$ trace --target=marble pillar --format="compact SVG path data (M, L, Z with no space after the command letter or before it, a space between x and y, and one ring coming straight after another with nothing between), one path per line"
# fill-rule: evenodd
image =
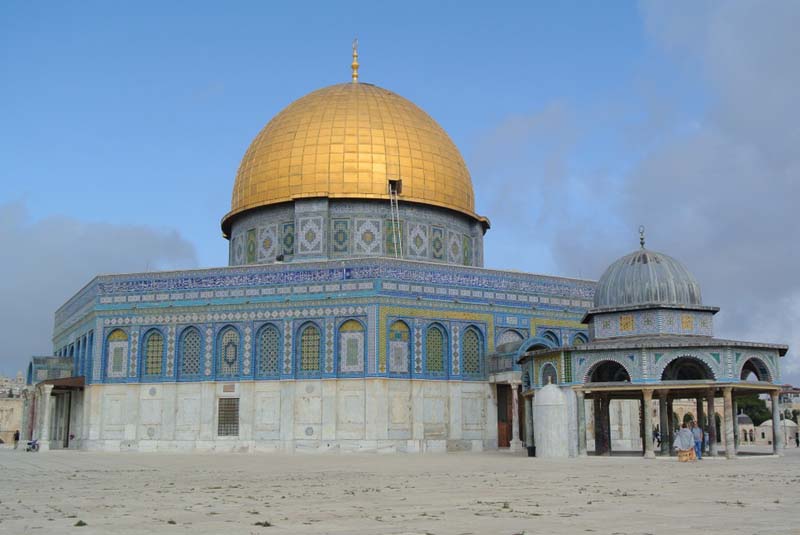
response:
M602 400L599 394L595 394L593 400L593 418L594 428L593 432L595 447L595 455L601 455L605 452L603 443L604 439L602 414L603 410L602 404Z
M659 394L659 414L660 424L659 422L661 441L660 450L662 455L669 455L670 449L670 445L668 435L668 421L667 398L667 391L661 391Z
M585 397L583 391L579 390L576 391L577 405L576 409L578 422L577 421L578 444L578 456L587 456L586 435Z
M519 397L518 388L519 384L514 384L510 384L512 396L512 438L510 442L510 451L521 451L523 446L521 441L519 438L520 434L519 429Z
M50 449L50 432L54 403L52 403L52 395L53 385L43 385L40 390L41 394L41 411L38 417L40 422L39 429L39 439L40 450L45 451Z
M534 447L533 411L533 396L526 396L524 400L525 406L525 444L528 449Z
M708 426L707 430L708 434L709 449L708 456L717 456L716 414L715 407L715 392L712 388L707 394L706 400L707 406L706 415L707 413Z
M642 439L644 444L644 458L656 458L653 449L653 433L652 410L652 397L653 391L649 389L644 389L643 392L642 405L642 409L644 425L643 435Z
M667 438L668 450L670 455L674 455L675 451L673 450L672 445L674 441L675 432L673 415L674 413L672 400L668 398L667 401Z
M704 430L703 422L704 410L703 411L704 398L699 395L696 399L696 407L697 419L696 423L701 428L699 429ZM704 446L704 442L701 447L702 449Z
M770 391L772 413L773 451L775 455L781 455L783 447L783 435L781 426L780 413L779 392L776 390L771 392Z
M725 449L725 455L727 459L732 459L736 457L736 453L734 443L734 434L733 421L735 417L733 414L732 387L723 387L724 409L723 417L724 423Z
M611 455L610 425L609 400L607 394L598 394L594 400L595 438L595 447L596 455L602 455L607 456Z
M733 407L733 415L734 437L734 449L738 455L740 443L740 433L738 423L738 403L734 398L732 403Z

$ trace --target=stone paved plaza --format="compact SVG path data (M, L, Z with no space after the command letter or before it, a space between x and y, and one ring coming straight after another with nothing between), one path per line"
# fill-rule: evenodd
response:
M713 459L697 463L679 463L671 459L646 460L638 457L590 458L557 460L530 459L506 453L401 455L135 454L73 452L28 453L0 449L0 533L272 533L424 534L533 533L663 534L693 526L696 533L800 534L800 449L788 448L784 457L742 457L733 461Z

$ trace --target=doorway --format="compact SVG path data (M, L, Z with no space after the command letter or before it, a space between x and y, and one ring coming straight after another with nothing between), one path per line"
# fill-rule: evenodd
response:
M503 448L509 448L512 437L512 394L510 385L506 384L497 384L497 411L498 433L498 447Z

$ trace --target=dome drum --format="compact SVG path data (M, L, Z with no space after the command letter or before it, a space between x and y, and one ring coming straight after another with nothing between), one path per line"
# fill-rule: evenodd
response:
M229 265L320 260L339 260L358 257L382 256L477 267L483 267L483 226L477 221L458 212L418 203L400 203L394 220L388 202L375 200L314 198L267 206L245 212L236 218L231 228Z

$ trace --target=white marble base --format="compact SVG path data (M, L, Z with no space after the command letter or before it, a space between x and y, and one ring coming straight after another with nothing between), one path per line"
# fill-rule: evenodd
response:
M81 415L78 425L69 431L77 436L72 445L87 450L157 452L182 451L326 453L431 453L453 451L480 451L497 448L496 402L489 384L483 382L401 380L376 378L293 381L251 381L234 383L212 382L112 385L93 385L86 387L80 407L75 408ZM235 437L217 435L218 400L225 397L239 398L239 434Z

